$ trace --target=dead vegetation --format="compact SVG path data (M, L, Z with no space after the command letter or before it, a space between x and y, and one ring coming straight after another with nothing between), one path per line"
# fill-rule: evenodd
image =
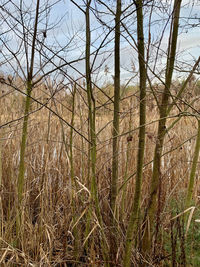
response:
M104 228L101 229L94 210L90 213L91 230L87 233L88 212L91 200L90 183L88 171L88 143L83 137L87 138L88 128L87 108L80 96L75 99L76 104L74 126L72 145L73 155L73 166L74 178L71 174L70 147L70 128L54 114L44 107L38 111L40 104L33 101L31 110L25 159L26 170L25 175L25 189L22 212L24 224L22 225L20 239L21 247L16 248L16 229L17 181L20 147L20 139L22 128L21 120L16 119L22 117L23 96L17 93L12 93L1 98L1 125L8 124L1 129L1 192L0 205L1 209L0 260L1 266L104 266L101 243L102 231L107 236L109 235L110 187L112 156L112 111L108 112L104 106L96 118L97 134L97 163L96 170L100 208L102 215ZM173 251L177 249L176 239L184 246L184 230L181 225L181 216L177 216L179 221L171 221L171 215L180 213L182 208L188 182L197 131L197 124L194 116L183 116L177 124L166 135L162 161L162 170L159 191L158 208L152 252L154 256L149 261L152 266L168 266L172 255L174 262L178 262ZM124 249L125 234L131 208L130 204L133 198L136 167L138 132L138 101L136 96L131 94L122 105L120 116L119 167L119 190L117 198L117 205L116 217L118 236L118 266L122 266L122 257ZM150 107L147 114L146 143L144 169L144 181L142 189L141 213L145 212L152 170L153 153L156 141L156 132L158 116L157 109ZM69 123L72 117L70 94L58 94L47 102L48 107ZM138 250L132 253L135 266L142 261L140 254L140 229L138 229ZM199 191L200 187L199 180L195 180L194 204L198 210ZM174 109L173 116L167 122L168 127L176 119L178 112ZM166 244L171 237L172 250L170 251L166 248ZM184 247L182 247L182 253L180 257L184 257ZM41 94L40 88L35 88ZM41 102L40 94L38 98ZM46 97L41 100L46 101Z

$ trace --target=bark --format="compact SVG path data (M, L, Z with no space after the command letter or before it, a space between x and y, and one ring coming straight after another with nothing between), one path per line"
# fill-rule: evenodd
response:
M138 148L137 163L137 167L136 180L134 198L133 204L127 231L125 246L124 266L127 267L131 265L131 251L133 243L133 236L135 227L138 220L139 210L140 207L141 189L143 173L144 151L145 149L145 134L146 112L146 67L144 59L145 57L144 36L143 29L143 1L141 0L136 1L137 17L137 27L138 49L139 70L140 78L140 117L139 140Z
M22 203L24 190L25 168L25 154L27 138L28 128L28 123L30 108L31 102L31 98L30 98L32 90L33 69L34 65L35 50L35 46L37 33L38 22L39 12L40 0L37 0L36 12L35 19L34 32L32 42L31 55L30 66L28 67L27 80L26 98L25 105L24 116L22 132L22 136L20 150L20 161L19 165L18 184L18 206L17 210L16 229L16 233L18 238L19 236L22 231L21 226L23 225L22 218ZM24 44L25 46L26 48L26 44Z
M74 171L74 165L73 148L73 135L74 133L73 128L70 128L70 154L69 152L70 156L69 155L70 163L70 168L71 182L72 186L75 186ZM75 108L75 104L76 90L76 86L77 88L76 82L73 86L74 88L72 90L72 112L71 121L71 125L74 127Z
M196 140L195 150L193 159L192 163L192 167L191 169L189 182L188 187L186 201L186 208L188 208L191 204L192 197L193 195L194 187L195 177L197 166L199 156L200 146L200 120L198 120L198 132Z
M150 197L148 205L146 214L149 220L150 230L149 234L146 226L146 228L143 243L143 249L147 254L150 250L152 235L152 230L154 222L154 218L156 214L157 202L157 195L160 181L161 169L160 164L161 166L161 159L163 147L164 139L166 132L166 123L168 112L170 92L170 87L171 85L175 59L178 35L179 23L179 19L181 4L182 0L175 0L174 4L174 8L172 22L172 29L169 42L167 64L166 70L165 85L164 92L163 92L161 105L160 108L160 118L158 128L156 145L154 153L153 170L150 193Z
M118 139L119 131L119 123L120 101L120 27L121 5L121 0L117 0L117 8L115 20L115 50L114 54L115 66L114 89L114 108L113 129L113 149L112 170L112 175L111 188L110 203L112 212L114 213L117 193L118 170L118 164L119 142L119 137Z
M87 1L87 5L85 14L86 22L86 62L85 60L86 66L86 85L87 93L88 107L89 127L90 153L89 157L90 159L91 177L92 175L91 182L91 191L92 201L94 202L98 218L99 220L101 216L100 211L98 197L96 178L96 105L95 100L92 89L91 75L90 62L90 52L91 42L90 21L90 7L91 1Z
M117 0L116 6L115 25L115 37L114 60L114 69L115 73L114 80L114 103L113 126L113 131L112 135L113 139L112 149L113 147L112 164L112 173L110 189L110 205L111 209L110 216L110 256L113 264L116 264L116 258L118 246L117 243L117 234L115 218L115 209L117 193L118 173L118 165L119 143L119 119L120 113L119 115L120 107L120 28L121 6L121 0Z
M90 24L90 10L91 0L88 0L86 6L85 16L86 22L86 48L85 52L86 56L85 64L86 72L86 85L88 105L89 129L90 150L90 154L89 156L90 160L91 176L91 195L92 201L87 220L90 224L91 213L92 214L93 205L94 203L95 210L99 224L103 230L103 222L101 214L99 202L98 198L98 194L96 178L96 153L97 155L96 146L96 106L95 99L92 88L91 74L90 59L91 37ZM103 231L104 230L101 231L102 237L101 242L103 253L104 260L107 261L107 252L106 237ZM89 224L85 227L89 229ZM109 266L109 263L108 265L105 266Z

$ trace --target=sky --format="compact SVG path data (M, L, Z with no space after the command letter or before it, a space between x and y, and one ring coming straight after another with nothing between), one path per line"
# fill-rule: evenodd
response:
M188 27L180 28L179 33L178 44L177 48L178 54L183 56L184 60L189 62L200 55L200 24L199 27ZM68 0L63 0L57 7L54 14L59 14L61 9L63 13L67 9L67 15L66 17L68 21L73 22L72 25L77 31L80 30L80 39L81 47L75 48L73 53L77 56L82 53L84 53L85 46L83 42L81 42L81 38L84 38L84 30L85 25L84 16L80 10L72 3ZM126 42L124 38L121 38L121 75L122 79L125 82L131 78L132 73L130 73L133 62L137 62L137 55L134 49ZM183 0L181 12L181 18L182 16L181 24L186 24L187 22L191 24L195 21L200 23L200 1L193 1L192 0L193 4L188 5L188 0ZM114 59L112 54L106 59L108 60L104 63L109 66L110 71L109 75L105 77L104 67L100 73L100 77L103 76L104 78L109 80L113 74L114 70ZM164 34L162 43L160 48L164 49L167 47L169 38L168 31L166 31L166 34ZM91 16L91 24L93 29L98 27L99 25L94 17L95 16ZM158 39L159 31L155 26L152 30L151 35ZM98 29L95 33L91 33L94 40L103 29ZM82 72L84 72L84 61L78 65ZM81 0L77 0L76 3L80 6L84 8L83 1ZM113 48L113 41L110 41L110 43L107 47L108 50ZM107 16L103 16L104 21L110 21L111 17ZM192 20L186 21L188 16L197 18L197 20ZM97 62L101 62L104 57L103 55L98 58ZM166 3L166 0L160 0L164 3ZM107 11L103 7L101 11ZM146 35L148 35L148 29L146 29ZM154 18L156 21L156 14L154 14ZM161 21L161 25L165 25ZM104 1L108 3L110 1ZM126 1L130 3L132 1ZM130 26L130 23L126 24ZM106 56L107 57L109 53L107 53ZM181 59L181 56L178 57Z
M50 24L58 23L54 29L50 28L47 32L47 37L45 41L50 47L58 49L63 46L68 45L64 52L60 52L61 57L68 61L84 57L85 49L85 20L84 15L77 6L73 4L70 0L59 0L61 1L50 0L49 3L53 4L48 23ZM178 42L178 59L186 65L192 61L200 55L200 25L197 27L188 27L188 23L200 22L200 1L197 0L191 1L195 4L187 5L188 0L183 0L183 7L181 10L181 27L184 23L184 28L180 27ZM100 55L96 59L94 69L96 68L93 78L97 80L100 85L108 81L113 81L112 76L114 73L114 59L113 55L114 41L113 42L114 34L112 31L108 36L106 45L101 51ZM124 84L135 74L132 71L133 65L137 69L137 55L133 41L122 28L121 47L121 79ZM100 25L94 15L91 12L91 37L92 41L91 52L95 51L102 42L109 30L104 26ZM161 36L167 18L166 13L153 13L152 19L151 36L151 41L156 45ZM85 62L83 60L73 65L79 72L73 69L67 67L66 72L76 78L85 73ZM113 16L108 14L108 10L104 6L99 6L102 21L106 23L109 27L113 27L114 23ZM135 12L126 19L122 21L126 23L128 29L131 33L136 42L136 33ZM160 46L161 50L166 50L168 44L169 34L169 25L163 36ZM145 20L145 33L146 41L149 36L148 19L149 6L145 11L144 22ZM164 58L165 52L159 54L157 65L159 69L165 62ZM34 7L36 0L26 0L25 3L28 6ZM153 62L156 51L154 46L151 44L150 49ZM43 22L38 25L41 37L45 26ZM78 6L84 9L83 0L76 0ZM104 0L104 3L114 3L115 1ZM11 37L12 46L13 48L16 44ZM187 20L188 16L195 18L195 20ZM108 74L105 73L105 66L108 66ZM165 4L167 0L156 1ZM132 2L131 0L126 0L126 5ZM0 0L1 5L7 1ZM17 4L19 4L19 0L12 1ZM45 3L45 0L41 0L41 4ZM4 26L1 31L5 30ZM134 82L138 82L135 78ZM93 57L90 58L92 62Z

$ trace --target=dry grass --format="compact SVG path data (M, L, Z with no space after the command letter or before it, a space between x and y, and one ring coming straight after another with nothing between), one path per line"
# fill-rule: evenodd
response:
M17 192L16 188L19 162L21 130L21 121L12 122L1 130L2 144L2 178L0 203L1 211L0 266L74 266L104 266L100 244L101 232L95 213L91 213L91 231L86 235L86 221L90 197L90 182L88 174L88 143L75 132L73 138L73 153L74 171L77 181L76 188L71 179L70 173L69 146L64 146L60 120L44 108L30 115L28 140L26 154L26 171L25 176L26 180L23 207L23 215L24 223L21 232L21 248L17 250L16 245L15 225ZM194 147L195 138L189 139L196 134L196 120L191 117L183 117L166 137L164 153L168 153L162 159L162 168L159 203L160 211L160 229L170 228L171 208L171 201L180 203L185 195ZM97 177L99 197L104 224L104 231L107 236L109 232L108 224L109 208L109 190L112 155L111 139L112 131L112 113L104 109L97 117L97 132L99 131L97 142ZM122 103L123 109L121 116L121 132L119 157L120 161L119 172L119 188L125 180L136 171L136 163L138 132L138 111L137 102L133 96L133 101L126 100L126 105ZM118 260L120 265L123 249L123 243L134 191L134 174L127 183L125 199L123 199L123 188L118 194L118 211L119 241ZM156 138L157 122L147 125L145 160L144 176L141 211L143 212L147 201L152 171L152 161ZM1 114L1 125L22 116L23 99L18 95L11 94L1 99L1 104L4 108ZM75 128L87 137L87 113L86 106L80 110L77 103L75 118ZM71 118L69 99L58 96L56 102L60 116L69 122ZM157 108L148 108L147 121L152 122L158 119ZM64 124L66 144L69 144L70 128ZM196 182L194 200L196 200L199 193L199 182L197 178ZM50 101L48 105L55 111L54 102ZM126 137L131 126L131 140ZM36 109L38 104L33 103L32 110ZM132 102L132 116L130 121L130 110ZM175 119L169 119L169 125ZM136 261L139 254L134 254Z

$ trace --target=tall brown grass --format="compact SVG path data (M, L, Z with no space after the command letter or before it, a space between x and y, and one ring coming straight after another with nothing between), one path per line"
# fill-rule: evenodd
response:
M88 178L88 143L74 131L73 138L73 149L74 171L76 186L72 183L70 175L69 144L70 128L64 124L64 132L67 146L64 146L61 126L58 118L44 107L40 110L31 114L30 117L26 155L25 192L23 202L23 211L22 215L24 218L23 233L21 237L22 250L16 249L16 229L15 224L16 218L17 180L19 161L20 140L22 123L16 119L22 116L23 97L15 92L1 98L1 126L9 121L15 120L0 130L2 149L1 153L2 169L1 200L0 255L0 266L73 266L104 266L100 244L101 230L95 212L91 217L92 230L86 237L85 233L87 212L90 200L90 182ZM164 153L162 160L161 184L159 190L159 209L157 221L160 231L157 252L165 258L165 251L163 247L164 233L170 235L170 221L172 209L171 202L180 203L184 200L189 177L197 127L196 119L190 116L182 118L168 134L165 140ZM138 135L138 99L133 95L121 103L120 124L121 132L119 154L119 191L117 199L117 221L119 236L118 259L119 266L121 266L124 247L125 233L133 198L135 178ZM97 114L97 168L98 191L104 226L103 231L107 237L110 230L108 219L110 211L109 202L112 156L112 110L107 110L105 105ZM141 213L143 213L146 206L152 172L152 160L156 139L156 132L158 115L157 108L151 106L147 113L147 121L144 178L142 189ZM75 122L75 128L87 138L88 128L87 107L82 100L76 98ZM64 93L60 95L55 95L58 114L70 123L71 118L70 107L70 96ZM40 93L34 96L42 101L49 97L48 93L42 93L37 89ZM139 255L138 250L133 253L133 261L137 267ZM199 180L196 180L194 200L196 201L198 196ZM36 110L40 104L32 102L32 111ZM48 106L55 110L54 102L50 100ZM167 121L169 126L175 118L172 118ZM126 174L126 186L122 187ZM76 227L76 241L74 235L74 228ZM122 195L125 188L125 199ZM178 111L174 110L174 115ZM130 121L130 111L132 116Z

